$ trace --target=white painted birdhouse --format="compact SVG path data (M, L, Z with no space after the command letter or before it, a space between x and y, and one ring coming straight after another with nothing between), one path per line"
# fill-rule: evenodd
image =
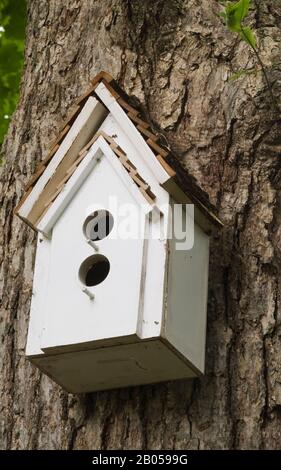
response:
M210 226L221 224L204 194L189 175L184 172L167 147L163 147L149 125L129 103L129 99L108 74L102 72L93 80L90 90L79 99L52 146L49 156L41 164L15 212L38 233L33 290L26 353L31 362L68 391L77 393L143 384L196 376L204 372L209 245Z

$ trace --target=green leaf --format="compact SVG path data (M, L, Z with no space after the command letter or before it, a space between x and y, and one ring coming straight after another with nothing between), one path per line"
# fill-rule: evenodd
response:
M227 25L230 30L234 32L241 32L241 28L243 20L244 20L248 13L251 1L252 0L239 0L239 1L234 3L234 2L229 3L225 8L226 20Z
M241 38L253 48L255 49L257 44L255 35L254 34L254 33L250 27L243 27L240 34Z
M251 75L258 72L259 71L254 68L250 69L243 69L239 70L232 75L230 76L228 80L233 81L245 76Z
M248 74L246 72L245 70L240 70L236 72L230 76L228 80L230 81L234 81Z

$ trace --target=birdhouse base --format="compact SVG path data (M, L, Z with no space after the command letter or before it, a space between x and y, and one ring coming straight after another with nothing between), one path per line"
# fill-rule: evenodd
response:
M67 352L29 357L30 361L67 391L71 393L84 393L124 387L155 383L170 380L189 378L199 375L178 352L173 351L170 345L158 338L153 340L141 341L134 343L81 351Z

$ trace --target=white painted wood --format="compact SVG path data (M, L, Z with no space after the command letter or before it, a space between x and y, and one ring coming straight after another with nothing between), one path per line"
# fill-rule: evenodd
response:
M38 231L42 232L45 236L50 237L50 233L56 222L65 209L84 181L93 169L96 164L98 159L102 157L102 150L96 145L94 150L88 154L80 164L77 169L68 181L63 189L55 200L50 207L37 226Z
M107 109L98 101L94 97L90 96L82 109L81 113L77 117L53 158L51 160L48 166L35 185L30 194L19 210L19 215L24 218L28 219L29 216L44 188L56 170L61 161L67 157L69 159L75 159L79 152L95 133L108 113Z
M87 154L79 165L77 169L70 178L63 189L38 224L36 228L46 236L50 236L50 232L58 219L74 196L81 185L86 178L91 172L99 159L104 155L119 176L134 198L143 208L144 212L147 212L151 210L151 206L144 197L126 171L115 154L102 136L100 136L95 142L89 150Z
M165 268L167 255L166 250L167 245L166 240L160 237L156 239L152 238L153 229L161 232L160 221L157 217L153 217L153 209L146 217L146 231L145 250L143 262L141 300L139 317L137 334L141 339L145 339L160 336L162 324L162 314L164 299Z
M169 200L170 197L166 190L161 187L153 172L147 164L147 161L140 152L139 147L134 145L127 136L111 113L109 114L102 124L100 130L109 135L114 135L114 139L119 146L124 150L130 160L136 167L138 171L151 188L152 192L157 196L155 201L158 207L164 215L163 222L164 240L168 231L168 222Z
M138 205L141 206L143 213L147 213L151 210L151 206L139 190L137 186L115 154L106 141L103 137L100 136L98 146L99 144L102 151L104 156L105 156L117 175L121 180L124 185L130 193ZM114 192L111 193L114 195Z
M103 83L100 83L95 90L96 93L122 128L124 133L126 134L133 144L139 151L146 163L154 174L160 184L163 184L171 178L158 161L150 148L143 138L141 134L112 95Z
M171 223L169 207L170 194L158 183L167 179L167 175L137 130L113 97L102 84L96 89L111 113L105 118L104 106L97 119L97 103L88 100L87 117L85 109L80 121L69 131L74 137L68 148L64 140L64 151L59 158L76 157L88 131L99 123L100 129L115 139L156 195L155 204L149 204L130 177L105 139L100 135L36 227L45 235L42 242L38 242L35 269L32 304L26 354L42 370L69 391L79 393L195 376L204 372L208 275L209 238L202 229L201 216L196 216L194 247L188 251L176 251L176 240L167 240ZM83 224L86 218L97 209L109 209L116 222L109 236L100 241L90 242L83 233ZM106 256L110 263L109 275L102 283L94 287L85 286L78 277L79 267L85 259L95 254ZM117 236L119 204L132 204L141 223L140 235L134 240L121 239ZM56 170L55 165L43 173L45 184ZM37 196L28 202L31 211L41 190L38 185ZM177 202L191 202L177 191ZM150 217L157 212L162 212L161 220ZM159 235L155 238L151 236L160 225ZM130 214L131 223L136 225L136 219ZM117 198L118 204L112 205L112 198ZM90 126L84 134L85 122Z
M48 283L49 269L51 250L51 242L40 234L38 236L36 257L34 271L34 277L31 304L30 313L28 334L26 348L26 352L27 356L42 354L41 345L41 340L45 317L45 313L46 299L48 295Z
M147 159L143 154L141 148L129 139L120 124L111 113L110 113L103 122L100 129L110 136L114 135L114 140L122 149L127 155L129 159L136 167L139 173L149 185L152 191L156 195L157 205L159 206L169 203L169 195L166 190L161 187L158 180L148 164ZM152 159L155 159L154 154Z
M165 313L165 321L163 331L164 337L185 357L200 371L204 373L207 309L208 275L209 255L209 238L197 224L195 224L195 236L194 247L190 250L186 251L176 250L176 240L172 239L169 244L170 248L169 264L167 280L167 309Z
M79 267L85 259L95 253L93 249L87 242L82 230L84 221L88 214L88 207L108 208L116 220L119 208L110 207L110 197L117 197L119 204L130 204L138 208L139 216L145 218L135 200L120 176L123 170L126 178L131 182L130 178L114 154L111 159L102 157L66 208L54 227L52 235L51 261L49 278L46 323L41 345L44 350L57 346L69 345L114 337L118 342L120 337L136 333L137 327L143 245L142 238L134 240L111 239L118 226L113 227L112 234L97 243L99 247L99 253L107 257L110 262L110 272L105 281L98 285L89 289L96 296L93 302L82 292L81 283L78 278ZM116 162L118 166L118 172L113 168Z
M118 388L178 379L194 377L195 373L192 369L164 344L160 340L111 347L95 350L89 350L32 358L32 362L70 393L87 393L92 391Z

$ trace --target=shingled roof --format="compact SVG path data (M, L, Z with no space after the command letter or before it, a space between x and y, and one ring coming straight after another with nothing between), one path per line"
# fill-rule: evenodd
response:
M48 155L39 165L35 173L25 188L25 192L15 211L19 215L18 213L22 205L29 195L39 179L56 154L75 120L78 116L89 97L92 96L99 101L101 101L99 96L95 91L99 84L103 84L121 107L140 133L153 153L155 157L176 186L180 188L211 223L217 226L223 226L217 215L216 208L210 203L208 195L201 189L197 182L180 163L176 155L163 144L161 135L153 132L149 123L144 120L141 111L132 103L132 99L121 88L111 75L102 71L91 81L91 85L87 91L77 99L64 122L61 124L58 135L54 141L50 144L50 149ZM148 201L153 201L155 197L149 186L139 174L138 171L130 161L125 153L117 144L114 139L103 132L98 131L84 147L79 152L75 160L67 170L56 190L46 202L42 216L48 209L86 154L88 150L95 140L101 135L106 139L110 146L130 175Z

